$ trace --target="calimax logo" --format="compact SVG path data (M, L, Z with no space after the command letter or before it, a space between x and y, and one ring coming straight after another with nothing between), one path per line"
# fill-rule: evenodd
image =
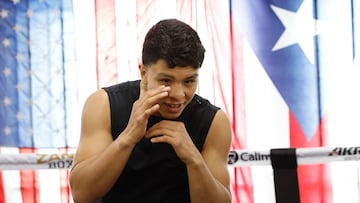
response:
M360 154L360 147L337 147L333 149L328 155L329 156L341 156L352 155L356 155Z
M262 154L258 152L248 153L250 152L243 152L239 154L235 151L231 151L229 154L228 164L233 164L237 162L238 160L245 161L255 161L270 160L270 155L268 154Z

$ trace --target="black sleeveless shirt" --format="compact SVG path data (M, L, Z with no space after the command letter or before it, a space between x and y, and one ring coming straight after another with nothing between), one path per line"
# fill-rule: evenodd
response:
M185 164L177 157L175 152L169 143L152 143L147 139L144 138L135 146L124 170L111 190L102 198L102 203L190 203L190 197L187 173ZM104 88L108 95L110 104L112 136L115 140L124 129L127 125L129 119L133 104L139 97L140 89L140 80L127 82ZM180 117L174 120L183 122L192 140L199 151L201 151L211 124L215 114L219 108L209 103L209 101L195 94L191 102L185 108ZM148 128L164 119L156 116L150 116L148 124Z

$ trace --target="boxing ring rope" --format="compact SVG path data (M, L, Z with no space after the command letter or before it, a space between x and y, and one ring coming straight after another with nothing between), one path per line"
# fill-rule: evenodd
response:
M70 169L74 157L74 153L60 153L48 154L26 153L20 154L0 154L0 170L18 170L37 169L35 170L44 169ZM311 148L296 148L296 157L298 165L314 164L318 164L339 161L360 161L360 146L354 147L339 147L329 148L325 147ZM259 165L271 165L271 150L233 150L229 152L228 165L232 167L252 166Z
M335 147L331 148L323 147L318 147L316 148L296 148L296 152L297 164L299 165L318 164L339 161L360 161L360 147ZM256 151L242 150L234 150L229 153L228 165L236 167L241 166L268 165L271 165L271 161L270 154L271 150ZM291 148L282 148L285 150Z
M287 202L296 203L300 203L300 199L297 172L297 165L315 164L319 164L340 161L360 161L360 149L359 145L354 147L335 147L331 148L327 147L307 148L282 148L266 150L234 150L230 151L228 159L228 166L233 167L237 167L263 165L271 165L273 169L276 203L283 203ZM74 153L56 153L50 154L32 153L10 154L0 154L0 171L5 170L30 170L53 169L70 169L74 158Z

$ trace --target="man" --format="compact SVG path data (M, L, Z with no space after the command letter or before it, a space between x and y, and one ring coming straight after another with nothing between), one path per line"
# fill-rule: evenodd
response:
M223 111L195 93L198 83L198 70L202 65L205 50L196 32L188 25L176 19L167 19L159 22L150 29L145 38L142 55L142 64L138 66L141 74L141 81L130 81L101 89L90 95L85 103L82 116L81 135L70 176L70 183L75 203L94 203L100 198L102 202L131 203L156 203L160 202L169 203L231 203L231 196L229 185L229 174L227 168L227 160L231 142L231 130L227 116Z

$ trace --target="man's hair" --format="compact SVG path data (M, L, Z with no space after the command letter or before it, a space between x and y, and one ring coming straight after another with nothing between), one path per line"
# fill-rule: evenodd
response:
M183 67L188 66L192 66L195 68L200 68L203 62L205 50L197 33L194 29L187 24L183 22L176 19L166 19L160 21L151 28L145 37L142 53L142 63L146 66L156 63L160 59L165 60L169 68L173 68L176 66Z

